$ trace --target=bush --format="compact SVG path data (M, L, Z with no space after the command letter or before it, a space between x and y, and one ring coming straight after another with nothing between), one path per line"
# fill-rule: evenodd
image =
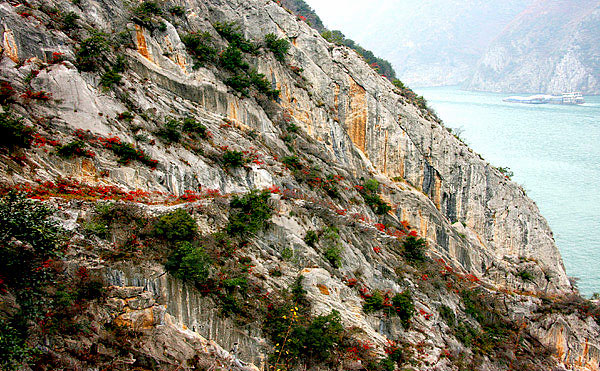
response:
M324 252L324 256L329 263L335 268L339 268L341 265L341 254L343 250L340 246L332 246L327 248Z
M187 133L198 134L200 137L205 139L208 138L208 131L206 126L192 118L185 118L182 125L182 130Z
M109 44L104 33L93 31L92 36L82 41L76 52L76 63L80 70L85 71L96 71L101 66L103 59L103 54L109 50Z
M4 105L8 103L13 102L14 100L15 91L10 82L6 81L0 81L0 105Z
M234 151L228 150L224 152L223 156L223 160L224 166L229 167L240 167L244 165L249 161L245 158L243 153L239 151Z
M243 55L240 49L239 49L231 45L221 54L220 59L221 65L225 68L231 71L235 72L239 70L246 71L250 68L249 67L248 63L243 59Z
M121 82L122 76L114 70L112 69L103 74L101 77L100 83L103 87L108 88Z
M168 143L177 142L181 139L181 123L174 119L169 119L156 133L156 135Z
M199 68L206 62L210 62L215 60L217 53L212 44L212 37L207 31L202 33L191 33L184 36L181 39L188 51L193 57L196 62L193 67L195 69Z
M249 96L249 90L248 90L251 86L251 82L249 78L244 74L237 74L232 77L225 80L226 84L235 90L239 92L244 96Z
M378 291L375 291L371 296L367 296L365 299L365 303L363 305L363 311L366 313L370 313L378 311L384 308L384 298L382 294Z
M182 17L185 15L185 10L183 7L179 6L174 6L170 8L169 9L169 13L170 13L175 16Z
M534 281L534 277L531 272L525 269L520 271L516 275L524 281Z
M395 314L399 316L405 328L408 328L410 319L411 319L415 312L415 309L410 292L406 291L395 295L392 299L392 306L393 304Z
M35 130L31 127L27 126L22 123L22 118L16 119L11 116L9 112L0 113L0 146L9 148L22 147L28 147L31 143L31 137Z
M155 227L155 234L170 241L185 241L193 239L197 232L197 225L195 221L185 209L177 209L177 210L161 217Z
M26 198L24 194L15 192L10 192L0 200L0 270L5 278L19 277L28 272L38 263L57 256L59 249L58 243L62 241L63 231L51 217L54 211L43 204ZM31 246L27 248L9 243L12 238Z
M441 316L449 327L452 328L456 325L456 317L454 311L449 307L445 305L441 305L439 309L438 310Z
M375 213L379 215L383 215L391 211L391 207L381 199L381 197L377 194L379 187L379 183L374 179L370 179L364 183L360 193L363 198L365 202Z
M79 17L76 13L71 11L72 12L68 12L63 15L61 21L63 30L71 30L77 28L77 23L76 23L79 18Z
M403 249L402 254L406 260L410 263L419 263L424 262L426 257L424 252L426 247L426 240L412 236L408 236L403 243Z
M61 156L67 158L72 158L77 156L88 157L93 157L93 153L89 151L85 150L86 143L80 140L75 140L67 144L62 145L57 148L57 153Z
M125 143L121 142L120 138L116 137L111 137L113 138L104 139L104 146L112 151L115 155L119 157L118 163L126 164L133 160L137 160L148 166L153 168L157 166L158 161L153 159L146 154L143 150L135 148L131 143Z
M185 281L189 281L195 284L200 285L206 282L210 274L211 261L208 255L201 246L188 241L180 241L164 266L171 274L180 279Z
M34 352L34 350L26 344L25 340L27 336L22 330L0 318L0 365L2 369L11 370L16 370L20 369L20 366L28 360Z
M278 365L294 366L301 360L308 365L315 365L331 360L333 353L342 340L342 336L344 331L339 313L334 310L330 314L316 317L312 319L297 318L292 305L278 305L271 308L263 325L263 330L267 333L274 344L278 344L275 351L274 360L279 360Z
M272 215L273 209L269 204L270 196L270 191L264 191L260 192L255 190L240 197L234 197L230 203L231 210L229 218L229 222L226 228L227 233L231 235L235 235L243 237L257 232L265 228Z
M272 88L272 83L266 78L264 74L259 73L253 69L249 71L250 82L259 92L264 94L268 97L272 99L277 99L279 95L280 91Z
M339 268L341 265L341 255L343 248L340 242L339 230L335 227L327 227L321 232L321 236L326 247L323 253L326 260L335 268Z
M258 47L246 39L241 32L239 26L234 22L224 22L222 23L217 23L213 26L217 32L231 44L229 45L237 48L246 53L255 53Z
M133 16L133 20L137 23L141 25L145 26L151 29L154 28L153 16L159 16L163 13L160 7L157 2L153 1L145 1L140 4L132 9Z
M284 39L279 39L274 33L270 33L265 36L265 43L268 48L273 52L277 60L281 62L285 62L285 57L290 47L290 45L288 41Z
M185 281L191 282L199 286L206 282L210 275L211 259L201 246L188 241L179 241L164 267L176 277Z
M304 242L308 245L312 247L314 247L317 242L318 242L319 238L318 234L314 231L310 230L308 230L304 238Z
M302 168L302 164L297 156L286 156L282 158L281 162L289 168L294 170L298 170Z

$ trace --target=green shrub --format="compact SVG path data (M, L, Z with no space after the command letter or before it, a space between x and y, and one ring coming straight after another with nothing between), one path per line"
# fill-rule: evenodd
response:
M108 227L106 223L98 221L92 221L85 223L81 226L86 233L95 235L101 238L106 239L108 236Z
M104 146L111 150L115 155L119 157L118 162L123 164L127 164L132 160L137 160L150 167L155 167L159 161L153 159L149 156L142 150L134 147L132 144L128 143L121 142L119 138L115 137L113 138L108 138L111 140Z
M343 250L343 247L340 242L339 230L335 227L328 227L321 231L321 236L325 249L323 253L326 260L335 268L339 268L341 265L341 254Z
M156 133L156 135L168 143L178 142L181 138L181 128L182 126L180 122L174 119L169 119Z
M215 60L217 54L216 50L212 44L212 38L209 32L204 32L202 33L191 33L184 36L181 39L185 46L196 62L193 68L196 69L202 66L206 62L210 62Z
M81 140L75 140L67 144L62 145L57 148L57 153L61 156L67 158L72 158L78 156L88 157L92 157L94 155L89 151L85 151L86 144Z
M395 364L395 362L388 357L380 360L379 364L379 368L383 371L393 371L396 369Z
M283 39L279 39L275 34L271 33L265 35L265 43L268 48L273 52L277 60L281 62L285 62L285 56L290 48L290 44L287 40Z
M240 167L244 165L249 161L245 158L243 153L239 151L236 151L226 150L223 155L223 162L224 166L229 167Z
M246 39L241 32L239 26L234 22L224 22L222 23L217 23L213 26L217 32L231 44L229 45L237 48L246 53L255 53L258 47Z
M292 305L278 305L271 308L263 325L263 329L268 335L272 342L279 345L276 349L272 359L279 360L278 365L294 366L300 362L309 365L315 365L331 360L335 349L341 344L344 331L339 313L334 310L330 314L316 317L312 319L301 319L294 321L290 316Z
M269 203L270 197L270 191L264 191L260 192L255 190L240 197L234 197L230 203L231 211L229 217L229 222L226 228L227 233L231 235L235 235L243 237L257 232L265 228L272 215L273 209Z
M391 207L385 202L381 198L377 193L379 188L379 183L374 179L370 179L364 183L360 193L363 198L365 202L375 213L379 215L383 215L391 211Z
M191 282L199 286L205 283L210 276L211 262L210 258L203 248L194 243L187 241L179 241L164 267L176 277L185 281Z
M382 294L378 291L375 291L371 296L367 296L365 299L365 303L363 305L363 311L366 313L370 313L378 311L384 308L384 298Z
M286 156L282 158L281 162L289 168L295 170L301 169L302 165L298 157L294 155L290 156Z
M239 92L244 96L249 96L249 90L248 90L251 86L251 82L249 78L244 74L237 74L225 80L226 84L235 90Z
M77 21L79 17L76 13L71 11L66 13L62 15L61 24L62 22L62 29L65 30L71 30L77 28Z
M197 232L197 225L195 221L185 209L177 209L177 210L161 217L155 227L155 234L170 241L187 241L193 239Z
M27 334L20 328L22 326L16 326L0 318L0 368L7 370L19 370L22 365L28 361L35 352L32 348L28 346L25 340L27 338Z
M534 277L531 272L525 269L518 272L517 275L519 277L524 281L534 281Z
M412 236L408 236L403 243L403 249L402 254L406 260L410 263L420 263L425 261L426 257L424 252L426 247L426 240Z
M174 6L168 9L169 13L170 13L175 16L182 17L185 15L185 10L183 7L179 6Z
M249 71L249 75L251 83L259 92L264 94L268 96L268 97L272 99L276 99L279 95L280 91L272 88L272 83L266 78L264 74L258 73L256 70L252 69Z
M59 247L64 232L51 217L54 211L42 203L26 198L24 194L15 192L10 192L0 200L0 270L6 278L22 275L31 270L23 267L31 267L40 262L57 256ZM29 245L27 249L7 243L13 238Z
M205 139L208 138L208 131L206 126L196 120L192 118L184 118L182 126L182 130L187 133L190 133L199 135L200 137Z
M237 277L235 278L231 278L224 280L222 284L226 291L230 293L235 291L239 291L241 293L246 293L248 289L249 285L246 277Z
M239 70L246 71L249 69L249 65L244 59L241 50L234 46L231 45L221 54L220 59L221 65L225 68L231 71L235 72Z
M395 314L399 316L405 328L408 328L410 319L411 319L415 312L415 309L410 292L406 291L395 295L392 299L392 306L393 304Z
M153 1L145 1L140 4L132 9L133 17L134 22L147 27L151 29L154 28L154 16L159 16L163 14L162 10L157 2Z
M335 245L337 246L331 246L325 249L324 254L324 256L329 263L335 268L339 268L341 265L341 254L343 250L342 247Z
M108 88L121 82L122 76L118 73L111 69L104 73L101 77L100 83L103 87Z
M31 144L32 136L34 132L34 128L24 125L22 122L22 118L17 119L13 118L11 114L7 112L0 113L0 146L9 148L22 147L27 147Z
M305 236L304 238L304 242L308 245L312 247L314 247L317 242L319 241L319 237L317 233L314 231L310 230L308 231L307 231Z
M439 309L438 310L442 318L450 328L453 328L456 324L456 317L454 311L449 307L445 305L441 305Z
M93 31L92 36L82 41L76 52L76 62L79 69L83 71L96 71L102 64L104 58L103 54L109 50L109 44L104 33L95 31Z
M125 121L130 123L133 120L134 116L131 112L127 111L118 114L117 119L121 121Z

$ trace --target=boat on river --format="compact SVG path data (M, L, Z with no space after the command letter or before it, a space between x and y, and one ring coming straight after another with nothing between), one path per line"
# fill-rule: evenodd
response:
M511 96L503 99L504 102L514 103L531 104L553 104L576 105L585 103L585 100L580 92L570 92L568 93L564 93L561 95L534 95L526 97L520 96Z

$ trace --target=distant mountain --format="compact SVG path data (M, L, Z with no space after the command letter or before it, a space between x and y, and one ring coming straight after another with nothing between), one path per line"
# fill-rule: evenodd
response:
M600 94L600 43L598 39L600 35L600 0L542 0L534 3L518 16L492 44L480 61L474 74L467 87L474 90L480 90L504 92L532 92L557 93L574 90L589 94Z
M495 37L518 15L531 4L534 0L507 0L500 2L492 2L484 0L428 0L414 1L380 0L376 5L366 2L333 9L328 5L317 0L309 1L321 16L327 26L339 28L347 35L392 63L399 79L412 86L445 85L454 85L468 81L477 63Z

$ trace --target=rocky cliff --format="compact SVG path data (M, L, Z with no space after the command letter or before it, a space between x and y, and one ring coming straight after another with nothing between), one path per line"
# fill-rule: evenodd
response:
M392 369L399 367L421 370L598 369L597 307L573 295L549 227L525 192L449 133L438 119L406 98L349 48L328 43L313 29L272 0L125 2L119 0L25 1L0 2L2 22L1 84L3 145L0 171L4 191L21 190L2 200L2 296L2 328L5 333L3 365L31 364L34 369L97 369L231 368ZM27 211L39 204L20 198L26 195L52 207L66 237L44 239L32 231L51 228L48 214ZM37 305L25 293L37 293ZM34 283L18 283L26 276Z
M580 91L586 94L600 94L598 51L596 40L600 25L600 3L593 1L572 2L568 1L537 1L514 20L492 44L480 60L473 76L468 85L469 89L504 92L559 93L570 91Z

